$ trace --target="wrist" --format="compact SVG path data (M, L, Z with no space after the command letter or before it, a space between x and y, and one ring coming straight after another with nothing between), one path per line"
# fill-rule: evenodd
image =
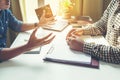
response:
M82 29L82 35L84 35L84 29Z
M34 28L38 27L38 23L34 23Z

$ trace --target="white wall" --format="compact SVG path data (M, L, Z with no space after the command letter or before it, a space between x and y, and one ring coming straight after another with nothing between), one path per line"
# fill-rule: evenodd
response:
M26 14L27 22L33 22L34 20L34 22L38 21L35 11L36 8L38 8L38 1L36 0L25 0L26 10Z

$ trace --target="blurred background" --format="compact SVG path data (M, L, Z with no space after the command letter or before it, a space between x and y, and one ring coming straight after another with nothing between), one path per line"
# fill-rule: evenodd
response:
M78 17L83 16L90 16L93 20L94 22L98 20L99 20L103 13L106 8L111 0L11 0L11 8L10 8L15 16L20 20L22 20L24 22L33 22L33 23L37 21L38 21L35 11L35 9L46 4L50 4L52 10L54 15L61 16L62 16L66 15L67 12L67 15L74 16ZM8 39L7 41L8 47L10 46L18 34L19 33L14 32L10 30L8 32Z

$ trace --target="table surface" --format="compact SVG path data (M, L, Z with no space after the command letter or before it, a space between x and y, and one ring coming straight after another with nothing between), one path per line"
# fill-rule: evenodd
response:
M98 69L90 68L79 66L75 66L63 64L53 63L49 62L45 62L41 59L46 55L42 53L39 54L22 54L8 61L7 61L0 63L0 80L116 80L120 79L120 65L118 65L102 62L100 60L100 68ZM11 47L13 47L21 45L27 42L28 38L29 38L29 34L27 32L23 32L19 34L13 43ZM62 32L53 32L58 35L60 34L63 34L68 32L71 26L69 26Z

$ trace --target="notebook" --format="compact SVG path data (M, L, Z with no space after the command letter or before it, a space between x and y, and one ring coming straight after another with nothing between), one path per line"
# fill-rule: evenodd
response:
M67 20L63 19L59 19L57 18L54 23L50 24L46 26L43 26L43 28L50 30L58 31L62 31L63 30L69 25ZM36 9L35 10L36 14L38 18L39 21L43 13L43 11L44 9L46 13L45 16L46 17L48 18L53 16L53 14L51 8L49 4L45 5Z

